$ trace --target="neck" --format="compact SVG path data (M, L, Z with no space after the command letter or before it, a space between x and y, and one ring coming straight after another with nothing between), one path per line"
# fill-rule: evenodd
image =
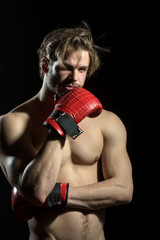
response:
M54 92L53 92L47 88L47 85L46 87L44 83L42 86L42 87L37 95L37 97L41 105L42 111L43 109L44 113L48 114L49 112L49 115L52 111L55 105L54 96L55 95Z

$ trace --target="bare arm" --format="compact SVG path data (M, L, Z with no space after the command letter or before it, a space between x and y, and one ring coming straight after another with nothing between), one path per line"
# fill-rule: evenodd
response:
M32 139L27 121L25 114L17 113L16 114L12 113L1 118L1 127L0 136L1 140L0 149L0 156L2 169L6 177L12 186L16 186L19 192L30 201L36 204L40 204L44 202L46 198L53 188L56 182L57 177L61 163L61 153L62 143L60 139L53 135L48 133L48 132L45 128L45 132L44 143L40 151L37 151L32 142Z
M132 170L129 157L127 153L126 146L126 132L125 128L123 124L117 116L111 113L107 114L105 112L102 121L102 132L104 139L104 145L102 155L102 169L104 177L104 181L103 181L90 185L78 187L70 187L69 192L68 207L77 208L83 208L92 210L104 208L111 206L127 203L131 201L132 197L133 190L132 175Z

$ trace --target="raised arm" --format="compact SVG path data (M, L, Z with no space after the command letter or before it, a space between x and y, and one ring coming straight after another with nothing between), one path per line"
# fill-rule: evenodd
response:
M62 145L59 139L53 139L56 141L52 141L53 137L50 133L49 135L46 128L42 126L44 138L44 142L40 151L37 151L33 144L32 134L31 133L28 115L25 113L19 113L11 113L1 117L0 124L0 161L2 169L5 175L9 182L12 186L16 186L19 192L26 198L30 201L35 204L42 204L55 185L57 177L61 163L61 149Z
M104 181L93 184L80 187L70 187L68 202L68 207L75 207L88 209L92 210L104 208L111 206L128 203L131 201L133 192L132 171L130 160L126 148L126 130L123 124L119 118L115 114L108 112L104 111L102 115L99 117L102 128L101 128L104 140L104 143L102 155L102 170L104 178Z

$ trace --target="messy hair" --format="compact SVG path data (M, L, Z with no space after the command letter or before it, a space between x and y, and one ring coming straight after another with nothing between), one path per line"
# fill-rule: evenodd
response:
M87 23L83 21L83 26L76 27L72 28L61 28L54 30L45 36L37 52L39 56L39 60L40 76L43 80L44 74L44 73L41 67L41 62L43 58L45 58L50 61L48 62L53 62L58 60L63 67L63 62L65 58L67 55L67 51L69 48L73 48L75 50L84 50L88 51L90 60L89 68L88 69L87 76L88 78L92 76L96 70L100 67L100 59L98 53L100 51L104 51L106 50L94 44L92 34L90 29Z

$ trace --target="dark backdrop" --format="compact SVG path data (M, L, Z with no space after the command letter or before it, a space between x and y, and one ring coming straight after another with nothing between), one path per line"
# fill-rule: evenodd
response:
M128 141L127 146L133 168L133 176L135 189L132 202L128 205L113 207L107 209L105 228L106 240L112 240L121 239L125 240L132 239L143 239L144 235L149 234L149 227L147 227L149 216L149 208L146 209L146 189L149 183L147 179L147 185L146 187L147 171L149 166L146 137L144 134L146 131L146 123L145 119L146 113L145 104L148 103L145 73L149 70L142 63L146 59L145 50L150 19L150 15L145 13L145 8L139 4L119 4L115 3L109 4L110 1L96 2L64 2L46 1L6 1L0 4L0 32L1 30L0 45L0 112L1 115L6 113L13 108L31 97L40 89L42 81L39 76L38 58L36 52L44 36L54 28L61 27L72 26L78 24L82 20L87 20L92 30L95 39L97 43L103 46L113 46L112 53L103 57L103 64L100 71L90 80L86 83L86 87L94 93L101 101L105 109L115 112L122 120L127 128L128 136ZM28 229L26 223L20 222L13 216L10 205L10 200L11 188L0 169L0 187L1 191L0 202L0 221L1 233L4 240L16 239L28 240ZM104 39L98 39L98 35L105 35Z

